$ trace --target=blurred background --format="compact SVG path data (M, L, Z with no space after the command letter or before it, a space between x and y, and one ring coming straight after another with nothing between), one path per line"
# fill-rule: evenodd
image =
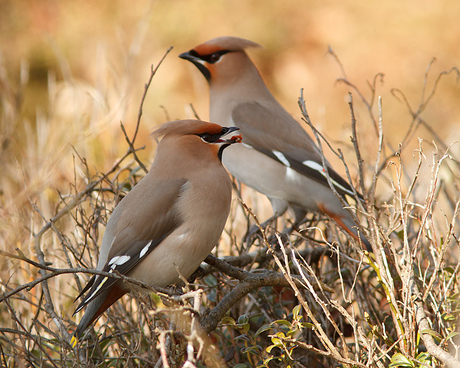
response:
M269 88L285 108L300 122L302 117L297 103L302 87L311 121L336 149L340 147L349 166L352 179L357 184L357 161L351 142L350 91L353 97L366 189L371 185L378 144L375 122L379 120L378 96L382 97L384 145L381 162L401 147L402 153L392 160L396 165L385 165L378 180L377 195L382 231L401 230L398 208L411 219L409 230L412 235L426 224L421 219L426 208L432 208L427 196L429 185L436 187L432 213L436 229L426 227L427 255L444 245L443 235L452 230L458 234L459 165L460 111L460 88L458 68L460 63L460 1L438 0L333 1L329 0L132 0L0 0L0 249L12 253L18 248L34 261L38 259L33 237L60 211L63 216L39 241L46 258L55 267L65 268L76 265L93 266L106 218L119 198L115 194L128 189L126 177L136 171L138 164L130 157L85 200L65 214L66 204L89 183L108 171L129 149L119 124L125 125L129 138L134 134L141 100L152 66L156 66L169 48L174 46L159 68L148 91L135 147L146 147L137 154L148 168L153 160L156 144L149 136L154 127L169 120L194 117L192 105L201 119L208 119L208 85L197 68L177 55L215 37L227 35L247 38L265 47L248 51ZM38 286L10 298L11 310L0 302L0 326L16 328L15 316L52 339L57 328L47 313L43 313L43 294ZM48 283L57 314L72 328L74 303L79 278L69 275L51 278ZM0 256L0 285L2 293L41 277L36 267L16 259ZM238 244L246 229L246 220L235 199L223 244ZM265 197L246 189L242 196L262 221L272 214ZM340 174L345 175L344 166L331 151L325 154ZM14 362L24 343L13 342L6 348ZM458 244L453 241L445 259L456 265ZM453 160L445 159L436 177L437 163L450 145ZM416 175L418 179L406 204L402 205L409 186ZM20 335L1 333L2 341L16 341ZM232 248L219 246L219 254ZM420 159L420 172L415 174Z
M360 96L348 85L336 80L345 77L357 87L368 102L372 100L371 86L378 72L385 76L377 78L375 96L383 96L383 127L388 150L396 149L408 131L412 116L401 95L393 93L395 88L403 93L412 110L416 111L431 92L440 73L459 65L460 57L460 2L447 0L330 1L297 0L285 1L247 0L241 1L207 0L139 0L130 2L117 0L86 1L30 0L0 0L0 56L1 134L0 221L2 243L9 249L29 247L30 230L37 231L43 223L30 205L35 202L45 218L51 218L56 212L58 193L70 193L72 184L81 191L88 174L81 168L79 156L85 159L90 174L106 171L128 149L119 125L122 121L131 137L135 129L140 101L153 64L157 64L170 46L174 47L159 69L148 92L136 147L147 146L139 155L148 167L152 160L155 144L148 135L155 126L168 120L192 117L191 103L202 120L208 118L208 92L205 79L192 64L178 58L178 54L214 37L225 35L239 36L260 43L265 48L248 51L270 89L291 114L300 121L297 100L303 87L307 108L314 124L337 147L341 147L353 167L355 161L349 137L351 133L348 93L353 91L362 155L367 164L371 166L376 156L378 139L368 111ZM460 85L455 72L443 77L437 86L437 91L421 115L448 146L458 139L460 130ZM419 145L417 137L432 140L432 134L421 126L404 148L409 156ZM377 102L374 98L372 112L378 120ZM344 73L338 61L327 51L331 48L340 60ZM432 58L436 59L425 78ZM452 151L459 153L458 145Z

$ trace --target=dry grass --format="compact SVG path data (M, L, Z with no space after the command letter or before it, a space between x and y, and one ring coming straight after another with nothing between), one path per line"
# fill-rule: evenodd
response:
M62 76L47 72L47 92L34 115L24 105L30 94L29 67L25 62L16 79L4 58L0 65L1 158L0 197L1 286L0 321L0 365L8 367L39 366L47 367L64 366L186 366L313 367L346 366L457 367L459 355L458 324L459 306L459 147L455 137L445 139L448 128L439 126L445 115L435 115L439 111L458 111L452 88L458 88L459 71L454 68L442 73L427 70L418 90L420 103L412 107L402 91L383 87L379 75L363 91L343 72L340 81L353 93L349 105L333 100L328 103L347 108L351 117L348 126L355 144L331 141L331 147L341 146L348 166L342 166L342 150L336 158L318 132L314 133L340 172L348 174L368 201L356 211L374 251L371 256L339 232L329 221L311 213L299 230L278 239L278 231L290 226L288 216L247 244L241 240L248 227L255 223L253 212L264 221L268 214L265 198L235 184L235 199L223 238L215 253L220 259L208 258L203 277L183 291L167 290L155 294L126 296L114 305L98 322L75 351L69 344L69 331L75 330L74 299L94 268L103 231L113 207L144 174L142 163L148 167L153 143L148 143L148 131L154 121L148 113L139 126L134 123L144 87L136 83L138 47L145 35L140 25L121 64L114 65L102 55L98 63L99 77L93 83L74 77L65 58L58 59ZM163 83L170 69L160 67L151 88ZM401 101L404 110L385 109L391 94ZM309 98L299 102L304 119L308 122ZM400 123L398 128L387 129L386 116ZM119 127L120 120L127 126L127 137ZM394 145L394 131L398 134L400 145ZM459 121L455 114L445 121Z

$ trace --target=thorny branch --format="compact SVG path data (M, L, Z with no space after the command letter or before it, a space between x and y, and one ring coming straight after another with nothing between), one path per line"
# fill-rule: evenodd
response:
M225 274L238 280L239 281L235 288L223 298L213 310L205 317L201 323L202 328L208 333L214 330L220 321L232 306L248 294L253 291L261 287L268 286L289 286L290 282L281 274L271 271L258 269L257 272L248 272L237 268L211 255L209 255L204 261ZM312 280L316 287L330 292L334 291L326 285L318 281ZM303 289L304 286L299 278L294 278L290 281Z

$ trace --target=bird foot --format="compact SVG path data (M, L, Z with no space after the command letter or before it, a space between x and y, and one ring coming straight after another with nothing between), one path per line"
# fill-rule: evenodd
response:
M264 222L259 225L255 224L251 226L243 238L244 243L251 244L253 244L256 239L262 239L263 237L262 231L264 231L265 232L273 220L276 220L277 217L273 216Z
M280 240L284 244L286 243L292 233L296 228L293 226L283 230L282 232L278 232L275 234L268 235L267 238L268 243L276 250L280 250ZM257 238L262 239L263 237L260 227L265 231L269 225L269 223L274 219L270 219L265 222L259 226L255 225L251 226L250 228L244 237L244 242L248 244L253 244Z
M203 278L206 274L205 270L200 265L192 274L187 280L190 283L194 283L195 280Z
M257 238L263 238L261 230L258 225L252 225L247 232L243 237L243 242L249 244L253 244L254 242Z

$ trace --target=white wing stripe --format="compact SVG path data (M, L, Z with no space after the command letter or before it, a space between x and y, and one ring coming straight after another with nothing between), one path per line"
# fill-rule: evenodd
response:
M144 255L148 252L150 245L151 247L152 242L151 240L141 251L139 255L139 257L140 259L144 257Z
M278 159L280 161L286 166L289 167L291 166L289 162L286 158L281 152L277 151L272 151L273 153Z
M88 297L85 300L81 307L76 310L75 313L77 313L81 310L82 310L84 306L88 304L95 296L105 283L108 279L108 277L104 277L104 278L99 284L92 294ZM112 269L108 272L112 272L113 271Z
M321 165L314 161L308 160L302 162L304 165L318 172L322 175L327 179L327 177L325 171ZM338 188L339 188L354 197L354 193L348 189L344 187L331 178L332 183Z
M323 175L325 175L324 171L323 166L314 161L308 160L304 161L301 163L308 167L319 172Z
M112 269L118 266L122 265L130 260L131 257L127 255L124 255L120 256L116 256L111 259L108 264Z

